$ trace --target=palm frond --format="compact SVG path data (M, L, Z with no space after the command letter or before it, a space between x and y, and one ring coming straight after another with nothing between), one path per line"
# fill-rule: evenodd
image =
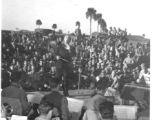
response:
M94 17L92 16L96 14L96 10L93 8L88 8L87 12L86 13L86 17L88 20L89 16L91 19Z

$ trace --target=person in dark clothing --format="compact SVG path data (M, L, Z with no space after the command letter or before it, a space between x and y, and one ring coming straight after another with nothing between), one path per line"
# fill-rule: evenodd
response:
M57 47L56 52L55 51L57 61L56 62L56 77L59 78L60 81L58 82L61 82L63 76L63 91L65 95L65 96L69 96L68 91L68 74L70 70L71 61L72 61L70 45L69 44L71 40L69 37L70 36L65 36L64 41L64 43Z
M78 21L77 20L76 25L77 27L75 31L75 34L77 38L78 46L80 43L80 41L82 36L80 26L80 22Z
M10 75L8 71L4 69L2 69L2 80L1 85L2 89L11 85L10 80L9 82Z
M118 90L121 94L123 88L126 83L131 83L133 81L129 78L131 78L130 73L127 72L127 68L123 68L123 72L121 76L120 75L119 84Z
M58 78L55 78L51 80L51 82L50 86L52 90L51 89L51 93L48 94L43 97L40 103L43 103L45 101L49 101L47 102L51 101L54 105L55 109L56 107L59 113L59 116L57 116L64 120L68 120L69 117L68 104L67 98L59 93L59 84L58 80L59 82Z
M2 90L2 97L6 97L11 98L19 99L21 103L23 111L21 112L26 115L26 113L28 113L30 111L31 107L29 103L28 104L27 96L24 90L20 88L19 83L19 82L21 78L21 73L19 72L12 72L11 75L11 85L7 87Z
M33 120L40 115L38 113L37 111L39 104L34 103L32 109L33 113L29 115L28 116L28 120Z
M144 117L148 117L149 119L150 115L150 106L149 108L150 104L150 92L146 91L148 92L145 92L143 98L144 96L144 102L138 101L137 104L140 109L138 109L137 118L138 120L141 116L141 118Z

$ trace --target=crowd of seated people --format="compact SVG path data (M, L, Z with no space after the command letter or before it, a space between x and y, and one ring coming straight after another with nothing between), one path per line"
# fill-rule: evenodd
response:
M93 37L90 39L83 38L78 41L73 39L70 45L73 51L70 79L69 83L69 87L73 88L77 88L78 84L79 75L81 75L80 88L91 89L98 89L87 102L97 99L103 99L102 102L97 103L97 110L100 111L99 105L104 101L104 97L104 93L109 94L105 91L107 87L111 87L117 91L121 94L123 88L125 84L129 83L134 84L138 84L146 87L150 87L150 47L150 43L142 44L138 43L135 48L131 42L128 46L127 44L128 40L127 41L124 33L121 37L111 33L108 37ZM59 84L55 83L53 84L55 77L56 67L55 69L56 58L54 54L57 45L62 44L62 38L57 38L55 46L51 45L50 41L55 38L43 38L43 36L38 36L34 34L29 34L27 35L15 35L12 37L4 37L2 41L2 96L8 98L13 98L17 99L21 102L22 110L22 115L27 115L33 107L28 103L26 94L24 90L51 90L50 94L45 96L42 100L47 99L52 102L53 102L53 106L45 101L44 104L42 101L42 106L38 107L40 116L47 113L55 107L58 111L60 119L68 119L69 116L67 108L67 99L63 96L58 93L56 97L63 98L59 101L54 100L50 96L54 92L58 91ZM100 82L107 85L105 86L100 86ZM46 110L42 109L46 106ZM33 119L41 119L36 117ZM56 104L59 102L60 106ZM35 111L37 117L38 113ZM62 108L62 104L64 104ZM101 94L101 96L98 95Z
M94 85L96 81L96 77L100 77L101 71L105 70L105 74L111 81L111 85L120 92L123 84L132 82L137 83L144 84L143 78L142 72L139 78L141 68L140 64L144 63L145 69L150 68L150 44L148 43L142 44L138 43L135 48L131 42L128 46L127 41L112 34L109 38L103 37L94 37L90 39L83 38L78 41L74 40L69 44L72 48L73 53L72 58L70 78L69 83L69 87L76 88L78 80L79 69L81 69L81 80L82 84L80 84L80 88L90 88L93 83ZM62 38L57 38L56 42L57 41L56 45L54 46L50 44L51 40L56 38L43 38L43 36L37 36L34 34L29 34L27 35L21 35L19 36L15 35L11 38L4 37L2 41L2 88L6 87L6 86L10 85L9 77L12 71L18 71L22 72L22 79L20 83L22 88L28 90L49 90L48 82L48 78L54 78L56 70L55 64L56 62L56 58L54 54L56 47L62 42ZM147 69L144 74L149 74ZM124 79L121 81L118 79Z

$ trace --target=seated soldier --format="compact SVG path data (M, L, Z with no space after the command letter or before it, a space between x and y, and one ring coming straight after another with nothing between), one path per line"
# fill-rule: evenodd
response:
M100 79L97 83L97 91L94 96L89 99L85 102L84 106L86 110L92 110L99 111L99 107L100 103L104 102L106 98L105 99L104 95L106 91L107 86L104 84L107 82Z
M141 70L139 75L139 79L137 80L137 84L138 83L142 84L146 86L150 86L150 70L146 67L145 63L142 63L141 66Z
M120 76L118 81L119 83L118 91L121 93L123 88L125 84L133 82L132 81L132 79L130 79L130 74L127 72L127 68L124 67L123 70L123 72Z
M67 99L63 94L62 96L59 92L59 80L57 78L53 78L51 81L50 85L51 89L51 92L43 97L41 101L42 104L44 101L52 101L52 104L53 102L55 108L57 108L59 113L59 117L64 120L68 120L69 116L68 103ZM54 115L58 116L55 112Z
M19 82L21 78L21 73L19 72L12 72L11 75L11 84L10 86L3 89L2 92L2 97L6 97L11 98L19 99L22 105L23 113L24 114L28 113L30 109L30 105L29 105L27 100L27 96L24 90L22 89L20 89Z
M111 74L113 69L113 65L112 62L109 62L108 66L105 68L107 74Z
M134 66L134 61L132 57L131 57L129 53L126 58L125 58L123 62L124 66L126 66L128 68L133 68L134 67L133 64Z

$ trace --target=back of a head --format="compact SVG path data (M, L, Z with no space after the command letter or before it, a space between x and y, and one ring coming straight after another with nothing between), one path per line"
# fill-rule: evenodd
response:
M59 78L55 78L51 79L50 85L51 89L53 89L57 88L60 82Z
M114 104L112 102L106 101L104 102L102 102L99 106L99 110L101 115L103 119L113 119L114 108Z
M100 78L100 79L97 83L97 90L105 90L106 89L109 82L107 78L106 80L105 77L104 78Z
M11 73L11 82L17 82L15 83L19 82L20 78L21 80L22 73L20 72L15 71Z
M47 115L51 109L52 111L54 106L55 105L52 105L54 104L49 101L44 101L40 103L38 109L39 113L45 115Z
M80 26L80 22L78 20L76 23L76 26Z

